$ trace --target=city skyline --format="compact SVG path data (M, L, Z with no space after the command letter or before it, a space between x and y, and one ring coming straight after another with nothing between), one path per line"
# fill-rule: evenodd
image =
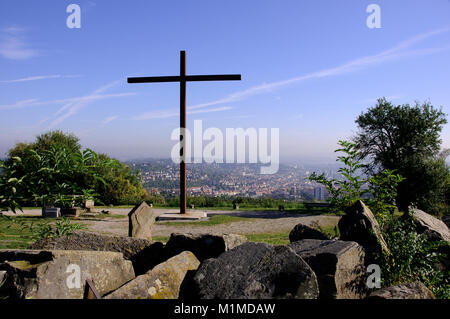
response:
M352 1L342 4L326 1L286 1L281 5L273 1L220 2L200 1L189 3L178 1L137 1L127 5L123 2L87 1L32 3L25 1L3 1L0 5L0 94L0 158L17 142L32 141L37 134L57 129L73 133L79 137L82 145L123 160L142 158L168 158L175 143L170 137L173 129L178 126L178 91L176 85L130 85L126 83L127 76L177 75L179 50L187 50L187 74L242 73L242 81L238 83L189 84L187 101L188 127L200 118L206 127L229 128L280 128L280 163L298 160L334 162L338 139L349 139L356 131L355 118L383 96L396 104L428 101L449 114L450 96L447 86L450 75L450 2L443 0L430 3L424 1ZM66 8L72 2L81 7L81 28L68 29ZM366 10L371 3L377 3L381 9L381 28L368 28L366 21L370 14ZM443 148L450 148L450 130L447 124L442 132Z
M219 197L223 196L236 197L271 198L289 200L324 200L327 193L324 187L308 179L312 172L322 172L328 177L338 177L338 165L322 165L308 166L297 164L281 164L279 171L273 174L262 175L259 171L259 164L238 164L199 163L190 165L187 171L187 196L198 196ZM144 186L151 195L160 195L169 198L179 195L179 167L169 159L155 160L127 161L132 168L138 170ZM320 189L320 197L315 193Z

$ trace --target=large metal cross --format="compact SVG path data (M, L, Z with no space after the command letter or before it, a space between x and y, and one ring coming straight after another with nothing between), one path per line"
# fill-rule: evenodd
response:
M182 137L186 128L186 82L191 81L218 81L237 80L241 80L241 74L217 75L186 75L186 51L180 51L180 75L178 76L139 77L128 78L128 83L144 83L167 82L180 82L180 155L181 159L180 164L180 214L186 214L186 152L184 151L186 147L186 139Z

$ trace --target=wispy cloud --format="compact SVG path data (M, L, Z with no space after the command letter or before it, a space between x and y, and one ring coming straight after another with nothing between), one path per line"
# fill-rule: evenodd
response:
M57 117L50 123L50 127L53 127L59 124L68 118L78 113L81 109L85 108L88 104L104 96L102 93L122 82L121 80L117 80L101 87L95 90L90 94L86 96L80 98L75 101L70 101L62 106L62 107L53 115ZM125 96L136 94L134 93L122 93L121 96ZM118 97L118 94L115 94L115 97Z
M25 32L26 30L25 28L17 26L8 26L10 27L5 27L1 29L0 28L0 32L8 34L17 35Z
M270 92L275 89L287 86L292 84L314 79L324 78L346 74L365 69L372 66L390 61L398 60L405 57L434 54L444 51L449 50L450 46L435 48L431 48L412 50L405 50L410 48L414 45L431 37L450 31L450 27L446 27L429 32L417 35L399 43L393 47L376 54L358 58L344 64L334 67L314 72L285 80L267 83L251 87L245 90L239 91L220 99L205 103L194 105L189 108L194 109L207 107L225 103L235 102L254 95Z
M342 75L366 69L373 66L387 62L397 60L408 57L416 56L429 55L449 50L450 46L434 48L416 49L409 49L414 45L434 36L450 31L450 27L446 27L415 36L399 43L392 47L379 53L355 59L335 67L325 69L284 80L257 85L244 90L233 93L223 98L212 101L191 106L189 108L191 114L196 113L192 110L207 108L203 112L223 110L219 108L209 109L209 107L227 103L236 102L255 95L271 92L276 89L297 83L313 79L325 78ZM155 112L144 113L134 118L139 120L150 119L158 119L178 116L179 113L174 111L153 111Z
M129 96L136 95L136 93L132 92L127 93L105 94L90 95L89 97L85 96L69 98L65 99L57 99L53 100L41 101L38 99L30 99L18 101L16 103L10 104L0 105L0 111L5 110L11 110L29 107L34 107L39 106L59 104L74 104L78 102L89 100L90 101L101 100L113 98ZM59 109L58 114L64 110Z
M7 80L0 80L0 83L11 83L24 82L41 80L63 78L77 78L82 76L80 75L40 75L38 76L31 76L17 79Z
M106 117L101 123L101 126L105 126L107 124L117 119L118 117L117 115L113 115L113 116Z
M133 120L140 120L159 119L175 117L179 117L179 112L175 111L155 111L153 112L147 112L137 116L133 117ZM228 106L222 106L224 107L210 108L201 110L187 111L188 114L195 114L206 113L215 112L226 111L232 109L232 107Z
M38 51L29 47L26 42L24 37L25 29L20 27L14 26L9 26L11 27L4 28L0 30L0 56L7 59L22 60L28 59L34 57L38 55Z

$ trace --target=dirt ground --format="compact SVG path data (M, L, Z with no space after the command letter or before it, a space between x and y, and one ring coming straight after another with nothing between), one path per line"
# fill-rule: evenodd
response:
M307 225L316 224L322 227L328 227L336 225L340 217L336 216L295 214L294 213L273 211L227 211L205 210L199 210L207 213L208 217L219 214L248 218L248 221L242 220L223 224L206 226L194 225L184 222L181 224L174 225L166 221L160 221L156 222L152 232L153 236L170 236L170 234L175 232L190 233L204 233L223 234L227 233L242 234L273 233L288 232L292 230L294 226L300 223ZM87 226L89 231L105 234L128 236L128 220L125 216L129 213L130 209L116 208L109 209L112 215L123 215L124 218L82 219L78 220ZM36 216L41 214L41 210L24 210L24 212L17 215L28 215ZM158 215L169 212L175 212L178 210L172 209L161 209L155 208L154 210ZM8 216L13 213L7 213Z

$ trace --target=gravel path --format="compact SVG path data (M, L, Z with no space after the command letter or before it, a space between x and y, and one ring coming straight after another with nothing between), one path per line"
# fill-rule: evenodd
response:
M340 216L294 214L289 212L267 211L210 211L205 211L209 217L220 214L248 218L248 222L244 220L211 226L192 225L187 222L182 222L174 225L167 221L156 222L152 231L153 236L170 236L170 234L175 232L192 233L207 233L222 234L226 233L243 234L270 233L289 232L296 225L300 223L307 225L312 223L316 223L322 227L336 226ZM128 218L107 218L93 220L85 219L81 219L80 222L86 225L89 231L106 234L127 236L128 232ZM113 208L109 209L113 215L127 215L130 209L115 209ZM167 212L175 212L178 210L172 209L159 209L155 208L154 210L158 215ZM25 210L23 215L40 215L40 210Z

